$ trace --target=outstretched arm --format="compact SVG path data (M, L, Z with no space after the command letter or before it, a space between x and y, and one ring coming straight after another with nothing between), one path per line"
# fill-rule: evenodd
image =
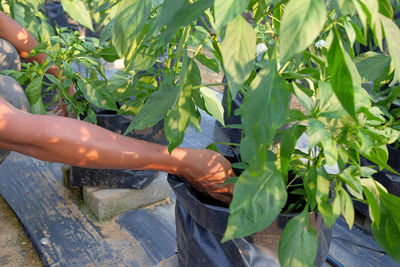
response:
M116 134L92 124L73 119L51 116L29 114L14 108L0 97L0 148L16 151L42 160L60 162L77 166L92 168L150 170L158 170L182 176L193 186L198 190L226 203L230 203L232 196L232 186L220 186L226 179L234 175L229 162L222 156L214 151L202 149L177 148L169 155L167 147Z

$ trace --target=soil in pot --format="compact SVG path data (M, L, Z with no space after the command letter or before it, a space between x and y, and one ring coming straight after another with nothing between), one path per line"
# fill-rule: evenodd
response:
M176 176L169 175L168 180L177 197L175 210L176 218L178 257L181 266L199 266L200 264L206 266L279 266L277 253L280 236L285 225L295 214L282 214L267 228L248 237L229 241L222 244L220 241L225 231L229 214L229 209L218 205L210 205L198 198L200 194L182 179ZM310 218L311 225L316 229L318 236L318 254L314 264L319 267L324 263L329 251L331 235L331 230L324 224L321 216L311 213Z

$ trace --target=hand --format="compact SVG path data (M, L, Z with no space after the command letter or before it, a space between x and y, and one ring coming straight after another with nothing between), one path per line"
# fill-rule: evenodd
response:
M184 159L184 165L179 174L189 182L195 189L227 204L231 202L232 198L233 188L233 184L225 185L219 185L229 178L236 176L232 169L230 162L220 154L211 150L205 149L194 149L189 151L187 155Z

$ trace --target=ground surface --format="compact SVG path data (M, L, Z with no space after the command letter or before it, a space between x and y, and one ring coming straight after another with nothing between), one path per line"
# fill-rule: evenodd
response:
M2 197L0 195L0 266L28 266L33 267L42 266L42 264L37 253L23 228L22 227L14 213Z

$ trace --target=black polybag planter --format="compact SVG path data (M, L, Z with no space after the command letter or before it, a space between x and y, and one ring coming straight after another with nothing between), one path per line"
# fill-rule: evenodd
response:
M385 169L384 169L372 175L374 179L384 186L388 192L399 197L400 197L400 176ZM400 174L400 150L396 149L391 146L387 146L389 155L387 163L392 168ZM361 202L354 201L354 205L355 209L359 211L361 214L367 218L369 218L369 210L367 205ZM363 157L360 157L361 165L366 166L375 165L374 163ZM376 165L375 169L378 170L378 168Z
M282 229L289 219L296 215L281 215L268 227L264 230L245 238L241 238L229 241L222 244L220 241L226 229L229 213L229 209L215 205L207 204L203 201L198 200L203 197L186 182L177 176L169 175L168 181L176 195L176 203L175 210L178 254L177 254L180 266L258 266L279 266L277 255L277 248ZM315 263L316 266L320 266L324 263L329 251L331 236L331 230L323 222L321 216L315 216L315 214L311 214L313 228L317 228L318 240L318 254Z
M114 188L127 188L142 189L146 187L155 179L157 172L147 170L143 171L129 170L99 169L91 169L72 166L70 176L70 186L74 187L83 186L90 186ZM122 135L130 124L131 120L123 116L112 114L97 114L97 125ZM163 120L154 126L143 130L134 130L126 135L128 136L147 141L164 145L168 144L164 134L163 125Z
M373 178L384 186L388 191L390 193L400 197L400 175L398 175L387 170L383 169L382 171L379 171L373 175ZM389 157L387 163L392 168L399 173L400 173L400 150L396 149L391 146L387 146L388 150ZM372 165L370 161L368 165ZM368 162L363 162L363 163L367 163ZM365 159L361 159L363 160L365 161Z

